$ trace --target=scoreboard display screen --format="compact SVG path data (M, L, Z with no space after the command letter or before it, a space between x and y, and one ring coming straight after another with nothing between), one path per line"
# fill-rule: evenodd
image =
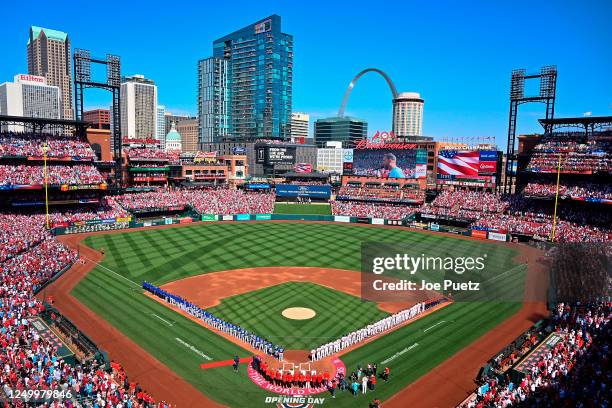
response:
M283 165L294 165L296 162L296 147L292 146L287 146L268 145L264 146L260 146L256 148L256 157L257 163L267 165L274 165L278 164Z

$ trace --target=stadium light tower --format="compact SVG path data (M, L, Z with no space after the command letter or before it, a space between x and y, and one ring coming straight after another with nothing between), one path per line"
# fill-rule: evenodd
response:
M546 121L554 118L554 107L556 95L556 90L557 70L556 66L543 66L538 74L526 74L525 69L517 69L512 72L510 92L510 105L509 122L507 146L505 179L504 184L504 193L511 193L516 180L515 168L517 170L518 159L516 149L516 127L518 112L518 106L525 103L546 103ZM525 80L540 79L539 95L525 96ZM545 127L545 133L552 131L552 127Z
M121 161L122 157L121 124L120 94L121 80L121 74L120 59L118 56L107 54L105 59L91 57L90 51L82 49L75 49L73 57L74 61L75 108L77 120L83 120L84 105L83 101L85 88L94 88L107 90L112 93L112 110L111 114L113 126L113 133L112 137L114 158L115 162L115 186L120 189L122 188L122 180ZM106 66L106 82L97 82L91 78L91 63Z

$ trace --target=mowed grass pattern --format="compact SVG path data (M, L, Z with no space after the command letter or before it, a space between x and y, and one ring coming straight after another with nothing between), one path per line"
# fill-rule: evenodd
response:
M389 315L372 302L362 302L359 298L312 283L290 282L226 298L217 306L208 310L219 317L243 327L289 349L300 349L309 350L329 341L334 340L356 329L360 328ZM312 308L317 314L314 318L306 320L292 320L282 316L282 310L292 307Z
M280 203L276 203L274 207L274 214L297 214L320 215L331 215L331 206L328 204L302 204Z
M104 248L106 254L102 264L86 276L73 291L74 296L209 397L231 407L270 407L263 402L268 394L250 381L243 370L237 376L229 366L204 371L198 367L204 358L177 342L178 337L215 360L225 360L235 355L247 356L246 351L143 295L138 285L145 279L157 284L207 272L254 266L314 266L359 270L361 241L402 243L413 249L415 255L434 252L440 255L468 256L485 251L500 276L494 281L507 290L521 289L524 284L524 266L516 267L512 261L516 251L505 246L483 241L462 240L447 236L396 229L332 224L272 223L200 224L187 227L142 230L124 233L90 236L85 243L95 248ZM331 407L366 407L373 398L385 400L512 315L521 307L519 302L474 302L453 304L341 357L349 370L371 361L381 362L416 343L416 347L391 360L388 364L392 371L392 381L379 385L375 391L357 399L345 393L333 400L326 398L325 404ZM351 310L338 310L346 316ZM440 381L454 381L451 377ZM160 319L171 322L171 327Z

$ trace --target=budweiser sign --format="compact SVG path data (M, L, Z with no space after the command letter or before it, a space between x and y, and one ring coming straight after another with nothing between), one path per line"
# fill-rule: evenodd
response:
M354 148L359 150L372 149L386 149L391 150L395 149L400 150L409 150L417 148L417 144L412 143L390 142L380 142L378 143L365 139L358 141Z

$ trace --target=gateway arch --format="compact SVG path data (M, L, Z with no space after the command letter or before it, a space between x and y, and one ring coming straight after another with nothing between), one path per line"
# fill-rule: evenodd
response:
M397 99L398 95L397 89L390 78L386 73L379 69L375 68L366 68L357 74L350 83L348 87L345 92L340 108L338 112L338 117L344 117L345 109L349 98L353 88L360 77L369 72L373 72L377 73L383 77L386 81L391 91L393 96L393 100Z

